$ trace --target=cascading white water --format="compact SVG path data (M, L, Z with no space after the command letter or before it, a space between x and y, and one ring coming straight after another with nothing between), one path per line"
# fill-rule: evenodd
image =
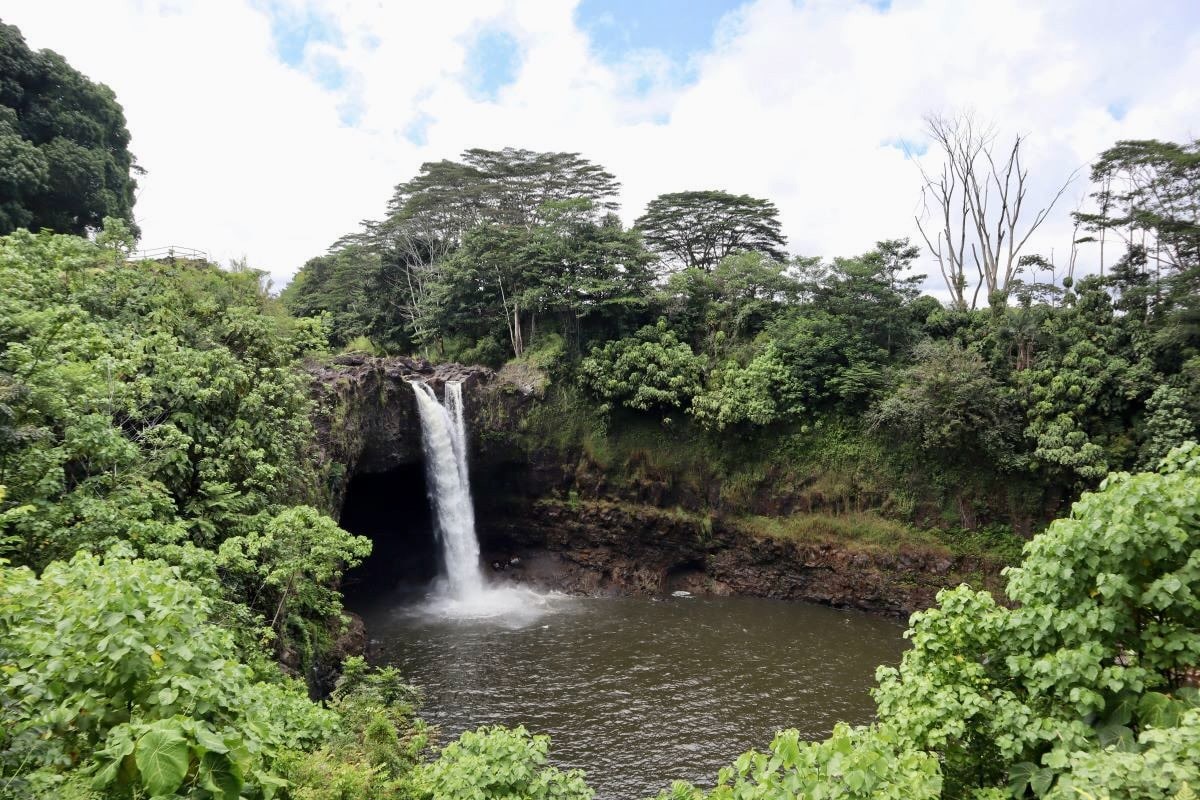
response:
M445 405L439 402L432 388L422 382L411 382L417 398L430 499L434 507L436 528L444 553L448 595L454 600L472 604L484 594L484 585L479 566L480 547L476 536L467 460L467 443L461 382L445 382Z
M502 624L517 627L530 623L548 610L550 601L559 598L516 586L487 586L480 568L480 546L476 534L468 466L468 442L461 382L445 382L445 403L440 403L432 388L425 383L410 381L416 395L421 426L429 497L434 511L436 533L442 545L445 563L445 579L419 610L423 614L464 619L498 618Z

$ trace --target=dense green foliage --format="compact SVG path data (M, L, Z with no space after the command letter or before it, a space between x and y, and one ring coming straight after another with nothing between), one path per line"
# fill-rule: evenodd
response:
M634 302L646 293L648 255L639 248L636 237L624 232L611 214L619 185L611 174L574 153L540 153L509 148L501 151L467 150L461 160L424 163L418 176L397 186L384 221L368 223L361 233L343 238L328 255L309 261L284 292L283 301L296 313L330 312L334 317L333 342L342 344L365 335L385 348L428 347L435 342L466 360L501 359L506 350L519 356L527 343L532 343L540 315L549 315L570 333L598 305L618 313L632 290ZM461 247L464 251L453 265L446 262Z
M492 727L462 734L459 740L447 746L437 760L423 767L416 777L421 793L439 800L477 800L481 798L518 798L522 800L591 800L593 793L578 770L564 772L546 764L550 738L540 735L532 736L522 727L511 729Z
M976 312L946 307L920 292L922 277L911 274L920 251L906 240L884 240L862 256L826 260L786 256L775 209L768 201L716 192L683 192L657 197L630 231L601 210L616 186L609 174L572 154L469 150L462 163L438 162L398 189L389 215L305 266L283 298L295 313L329 312L338 345L366 335L374 348L499 365L533 353L548 375L555 404L582 428L599 415L608 431L638 425L638 419L669 423L675 449L708 438L715 449L732 434L756 444L760 464L724 464L714 477L727 484L757 469L761 493L829 471L812 457L839 430L840 459L856 478L820 500L823 505L905 514L911 522L969 528L1001 523L1028 535L1112 470L1151 467L1173 447L1200 433L1200 251L1196 247L1196 146L1123 141L1100 156L1094 169L1096 211L1079 215L1080 243L1108 238L1100 257L1104 273L1074 280L1083 251L1073 254L1070 274L1059 279L1047 258L1024 255L1006 288L1010 300Z
M349 536L309 506L323 504L305 380L295 367L299 354L323 345L320 325L294 321L277 310L254 272L223 272L208 265L186 262L125 264L115 250L67 236L19 232L0 241L0 335L4 344L0 354L0 484L7 485L7 497L0 509L0 553L16 563L38 568L83 549L99 552L122 540L141 553L184 566L193 576L220 581L230 599L247 603L270 622L281 649L300 647L302 660L327 646L326 620L337 617L341 602L326 589L343 567L365 556L367 541Z
M660 800L774 800L788 798L809 798L825 800L936 800L940 795L942 784L937 761L931 754L913 750L898 742L895 733L887 728L853 728L839 723L828 740L813 743L800 741L797 730L781 731L771 744L768 753L746 752L733 765L720 771L715 789L706 793L685 782L676 782L668 793L660 794Z
M324 346L324 322L289 318L265 295L259 274L190 262L124 262L128 228L111 219L97 245L71 236L19 232L0 240L0 323L4 344L0 361L0 796L19 798L292 798L296 800L372 800L469 796L480 786L492 796L591 797L580 776L545 768L547 740L502 730L467 735L442 758L425 764L430 732L413 715L417 695L394 670L369 671L359 658L344 662L337 686L323 705L310 702L307 687L281 673L275 660L298 670L324 656L342 623L338 578L369 552L368 540L348 534L309 503L325 504L299 355Z
M703 361L684 343L679 341L663 319L659 324L642 328L631 337L607 343L582 362L580 369L583 383L607 403L619 403L625 407L642 410L681 408L699 391Z
M660 195L649 202L645 213L635 223L645 238L647 245L669 262L681 268L697 268L710 272L724 257L741 252L760 252L779 260L785 259L785 239L781 231L777 208L769 201L744 195L737 196L721 191L692 191Z
M37 230L43 228L66 233L79 233L100 228L104 217L118 217L132 223L136 165L128 148L130 139L121 107L109 87L91 82L52 50L30 51L18 29L0 22L0 236L21 227Z
M53 562L38 579L28 568L3 569L0 662L4 663L2 768L11 789L14 780L53 797L53 789L80 763L93 788L139 786L153 796L179 793L196 797L201 788L223 797L237 797L246 783L266 797L285 784L270 769L281 750L318 743L336 724L336 716L311 705L304 693L288 683L263 683L238 661L232 634L210 622L214 608L201 585L183 580L178 571L161 562L138 560L128 548L120 546L101 560L82 551L68 563Z

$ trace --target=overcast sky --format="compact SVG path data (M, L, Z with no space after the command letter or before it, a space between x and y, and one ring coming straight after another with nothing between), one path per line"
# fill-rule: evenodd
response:
M146 247L174 244L206 249L220 262L243 255L283 285L299 266L366 218L380 218L393 185L413 175L423 161L454 157L467 147L577 151L610 169L623 183L623 217L631 222L658 193L715 187L776 201L792 252L828 256L862 253L877 239L917 235L912 218L919 205L919 175L904 151L923 152L922 118L928 112L971 108L1005 136L1028 133L1028 163L1040 194L1081 166L1085 169L1030 250L1063 255L1070 243L1069 211L1087 191L1086 164L1118 138L1190 139L1200 135L1200 2L1080 0L862 0L756 0L489 0L426 2L327 0L4 0L4 21L19 26L32 47L55 49L87 75L112 87L126 111L134 153L148 174L140 180L136 210Z

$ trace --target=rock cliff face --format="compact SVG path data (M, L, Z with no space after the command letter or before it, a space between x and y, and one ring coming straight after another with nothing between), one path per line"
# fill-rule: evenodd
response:
M473 441L471 467L478 531L488 564L511 579L569 592L655 594L684 590L694 593L741 594L814 602L900 615L931 605L937 589L962 582L995 584L1000 566L983 560L951 556L939 546L889 548L842 540L797 541L760 537L737 523L738 508L714 516L699 504L691 510L677 498L651 491L617 495L576 457L533 445L519 435L523 416L538 402L539 386L525 375L454 365L434 365L415 359L342 356L334 364L313 369L314 390L319 406L317 425L324 454L330 465L332 507L340 512L353 476L394 472L409 481L419 480L422 457L419 421L409 380L429 381L439 393L446 380L462 380ZM419 502L423 491L408 487L407 502ZM392 541L386 558L403 558Z
M670 510L597 501L540 500L524 513L487 515L482 537L486 558L491 567L519 581L570 593L659 595L682 590L695 594L744 595L813 602L900 616L931 606L938 589L965 581L994 588L1000 565L972 557L952 556L941 548L912 546L893 549L847 541L791 541L757 536L739 525L736 519L710 518Z
M385 472L399 466L422 463L420 425L410 381L428 382L440 395L446 381L462 380L467 397L477 396L479 387L491 381L495 374L487 367L467 367L455 364L433 365L423 360L400 357L377 358L352 354L336 357L330 365L315 366L311 371L314 397L317 403L316 428L323 457L330 468L331 508L340 512L349 481L355 474Z

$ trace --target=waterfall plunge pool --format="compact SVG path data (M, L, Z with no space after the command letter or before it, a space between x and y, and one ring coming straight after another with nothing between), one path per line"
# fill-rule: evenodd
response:
M350 605L362 616L370 639L368 654L375 663L393 665L426 692L422 715L440 729L440 743L449 743L464 730L488 724L520 725L552 737L552 761L560 767L583 769L600 799L649 797L678 778L709 786L718 769L749 748L765 749L778 729L794 727L813 740L827 735L837 721L869 723L874 709L868 693L877 664L896 662L903 647L900 624L861 613L751 598L588 599L541 595L520 587L489 586L480 569L467 455L468 443L461 383L446 381L443 401L427 383L411 383L421 422L430 515L418 521L429 525L441 547L440 575L420 593L379 593ZM388 519L396 520L396 505L385 502L342 517L348 528L388 542ZM392 539L387 562L403 562L409 549ZM411 550L416 566L429 565L427 548Z
M463 731L487 724L519 725L552 736L551 761L559 767L584 769L600 800L650 797L679 777L709 787L718 769L749 748L765 749L777 729L795 727L811 740L827 736L836 722L869 723L874 709L868 693L877 664L896 664L905 645L899 623L857 612L754 598L551 598L519 615L466 620L435 613L424 594L398 593L379 597L355 609L365 620L373 663L393 665L424 690L423 718L439 727L438 745L448 744Z

